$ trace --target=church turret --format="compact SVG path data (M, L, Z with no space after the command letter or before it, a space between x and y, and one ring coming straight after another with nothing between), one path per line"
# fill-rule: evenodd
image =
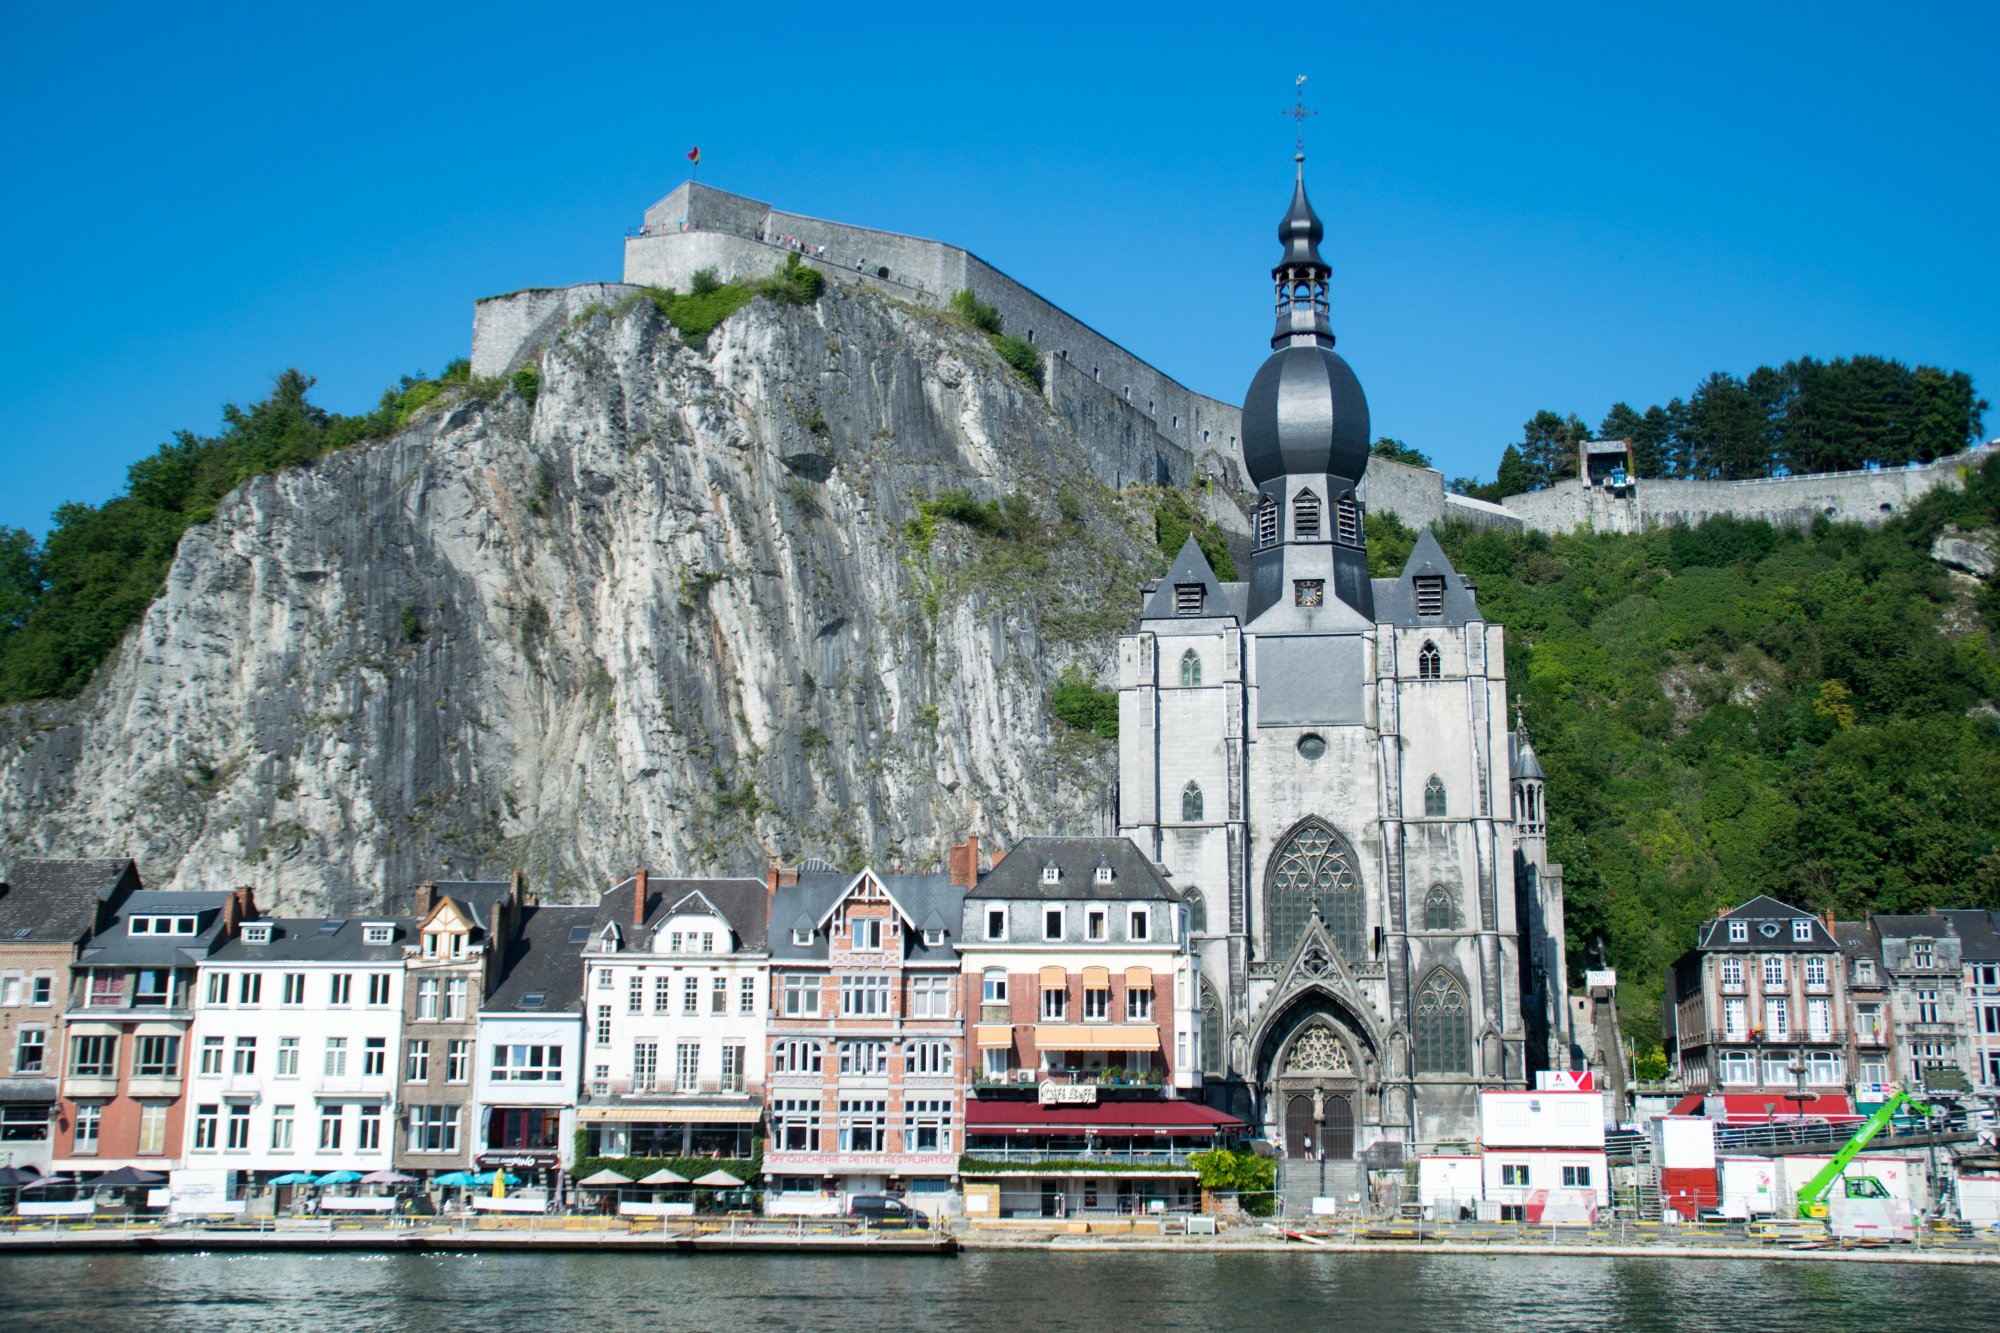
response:
M1306 194L1301 153L1293 198L1278 230L1284 253L1272 272L1277 297L1273 350L1247 391L1243 413L1244 459L1260 495L1254 521L1256 549L1251 562L1250 617L1254 619L1275 606L1306 608L1344 604L1372 622L1374 611L1363 536L1363 510L1356 493L1369 459L1370 424L1366 399L1352 370L1335 350L1328 305L1329 268L1317 249L1325 231Z
M1523 718L1518 708L1512 769L1513 807L1518 837L1530 859L1540 865L1546 860L1545 776L1530 742Z

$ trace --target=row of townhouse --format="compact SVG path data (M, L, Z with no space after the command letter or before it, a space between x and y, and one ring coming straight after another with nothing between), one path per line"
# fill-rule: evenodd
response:
M1242 1123L1200 1105L1198 993L1185 903L1127 839L1028 839L983 871L977 839L953 849L945 874L841 873L814 861L758 879L671 879L638 870L587 907L527 905L515 880L418 885L410 917L263 918L249 894L147 891L130 862L23 862L0 897L0 936L21 932L0 964L0 999L16 1076L2 1084L10 1163L86 1173L121 1166L234 1172L239 1190L300 1174L394 1169L421 1177L502 1166L558 1188L577 1151L599 1157L764 1159L766 1193L776 1211L831 1212L853 1195L894 1189L947 1207L967 1154L1000 1165L970 1205L993 1214L1186 1201L1195 1187L1186 1156L1242 1134ZM1005 1164L1047 1157L1103 1159L1107 1171L1027 1183L1005 1180Z
M1721 1096L1727 1118L1743 1121L1795 1114L1846 1116L1881 1099L1885 1085L2000 1096L2000 937L1994 912L1954 911L1837 921L1762 895L1701 925L1694 947L1676 961L1669 973L1663 1007L1663 1042L1682 1084L1693 1093Z

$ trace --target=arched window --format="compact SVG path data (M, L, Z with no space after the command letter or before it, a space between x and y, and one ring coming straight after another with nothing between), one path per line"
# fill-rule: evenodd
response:
M1303 822L1281 843L1271 862L1265 895L1267 926L1263 957L1274 962L1289 958L1306 928L1315 907L1339 954L1350 963L1363 961L1364 910L1351 847L1331 827L1314 817Z
M1259 549L1269 548L1277 544L1279 535L1279 507L1277 501L1267 494L1259 502L1256 513L1256 523L1257 541Z
M1423 680L1435 680L1442 679L1441 654L1433 642L1427 640L1422 646L1419 653L1419 678Z
M1340 542L1352 545L1360 543L1360 513L1358 505L1352 492L1347 492L1340 497L1336 506L1336 531Z
M1180 685L1185 688L1199 687L1202 683L1201 659L1193 649L1187 649L1180 660Z
M1191 888L1184 895L1184 904L1186 909L1190 935L1201 935L1207 933L1205 902L1199 890Z
M1293 501L1293 534L1296 539L1318 539L1321 529L1321 502L1310 488L1300 491Z
M1419 992L1414 1021L1416 1065L1418 1074L1465 1074L1470 1072L1469 1012L1464 989L1455 978L1442 971L1431 973Z
M1205 980L1201 983L1200 1016L1200 1039L1202 1068L1205 1073L1218 1076L1225 1072L1223 1055L1224 1043L1223 1017L1217 993L1211 983Z
M1446 795L1444 786L1439 777L1434 775L1427 781L1424 791L1424 812L1426 817L1443 817L1446 813Z
M1199 785L1191 781L1184 788L1181 800L1181 818L1183 823L1198 823L1203 821L1203 795Z
M1453 925L1453 907L1451 891L1441 884L1434 884L1427 892L1424 903L1423 924L1426 930L1450 930Z

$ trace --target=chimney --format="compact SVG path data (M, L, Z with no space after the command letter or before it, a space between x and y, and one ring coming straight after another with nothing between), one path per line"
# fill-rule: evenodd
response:
M767 904L774 898L777 890L780 886L780 867L774 862L768 869L766 878L767 894Z
M647 914L648 870L642 866L635 871L634 904L633 924L635 928L643 928Z
M513 903L517 908L521 905L523 893L523 873L517 869L510 875L510 897Z
M415 915L420 919L427 917L435 905L436 893L436 885L434 881L424 881L417 886L415 892Z
M976 888L980 866L979 842L978 835L970 834L965 843L951 845L948 854L948 875L950 883L969 891Z

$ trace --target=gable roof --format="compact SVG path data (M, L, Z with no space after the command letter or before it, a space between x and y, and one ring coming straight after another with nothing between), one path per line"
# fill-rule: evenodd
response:
M271 926L271 941L266 944L245 943L240 933L217 947L207 961L219 963L295 962L401 962L412 933L412 918L361 918L345 919L306 917L302 918L259 918L257 922ZM366 943L365 927L369 925L387 925L393 928L389 944Z
M6 881L0 884L0 944L11 940L80 943L96 923L99 907L109 904L120 895L142 887L135 861L129 858L25 858L15 863Z
M667 878L648 873L645 926L639 934L656 927L692 894L699 894L720 915L737 937L741 951L762 952L767 944L767 886L763 880L744 878ZM590 918L593 939L601 935L606 924L616 924L629 946L639 942L633 933L633 895L636 890L636 876L627 876L601 897Z
M945 873L883 874L867 869L855 875L838 872L801 872L796 883L779 887L772 898L770 918L788 924L771 938L772 961L825 960L829 955L829 932L824 926L839 904L865 875L877 881L909 928L903 932L906 961L954 961L963 892ZM934 914L945 932L939 945L926 944L923 931L940 927L924 925ZM809 944L794 944L791 932L809 928L813 931Z
M471 881L436 881L434 885L437 902L449 897L469 916L474 927L491 932L493 928L497 906L510 897L513 891L513 882L509 880L475 880Z
M79 963L91 966L188 966L211 953L222 934L226 907L232 896L230 892L146 890L140 888L123 896L80 952ZM193 915L198 919L193 935L130 935L128 926L132 916Z
M1467 580L1454 568L1427 525L1422 529L1401 573L1394 580L1372 580L1377 621L1415 627L1460 625L1483 618ZM1438 616L1418 616L1415 579L1433 576L1443 578L1443 613Z
M1180 896L1161 871L1128 837L1041 837L1022 838L994 868L982 875L968 899L1017 899L1141 901L1180 901ZM1058 883L1043 883L1043 871L1052 863L1062 874ZM1113 878L1110 884L1097 883L1096 872L1103 864L1111 867Z
M536 906L524 910L521 927L505 949L499 978L482 1007L482 1014L500 1011L556 1015L579 1014L584 974L581 952L587 945L572 944L569 939L573 926L589 926L596 909L589 906L558 907ZM540 993L544 1002L533 1008L522 1008L522 997Z
M1241 619L1244 613L1244 583L1221 583L1200 547L1191 534L1185 539L1167 574L1155 584L1148 585L1144 592L1141 619L1172 619L1195 620L1220 617ZM1197 583L1204 587L1203 611L1200 616L1181 616L1177 610L1175 589L1180 585Z
M1938 913L1949 921L1960 940L1962 961L1983 963L2000 962L2000 929L1996 929L1996 914L1988 911L1965 909L1948 909Z

